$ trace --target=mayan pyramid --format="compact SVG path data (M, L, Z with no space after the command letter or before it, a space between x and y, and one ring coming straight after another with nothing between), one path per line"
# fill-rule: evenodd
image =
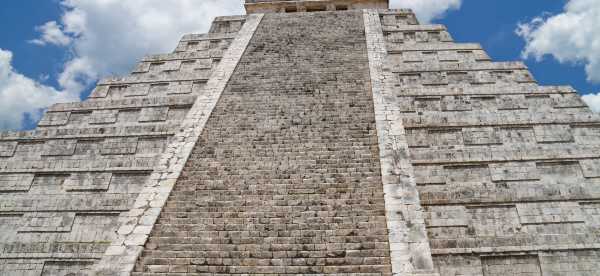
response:
M247 15L218 17L207 34L185 35L173 53L145 57L129 76L101 80L89 99L82 102L53 105L34 131L0 134L0 276L88 276L321 275L476 276L568 276L600 275L600 116L593 114L571 87L539 86L522 62L493 62L479 44L455 43L443 25L420 25L411 10L389 10L387 0L340 0L278 1L246 0Z

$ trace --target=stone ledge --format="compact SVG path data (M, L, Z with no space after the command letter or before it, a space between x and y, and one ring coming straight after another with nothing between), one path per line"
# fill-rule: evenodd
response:
M538 251L566 251L579 250L600 249L600 243L596 243L592 244L578 244L558 246L512 246L480 248L448 249L432 249L432 255L452 255L475 254L503 254L524 253L528 253Z

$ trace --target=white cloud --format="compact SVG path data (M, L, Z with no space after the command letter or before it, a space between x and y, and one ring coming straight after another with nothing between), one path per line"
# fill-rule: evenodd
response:
M12 65L12 52L0 49L0 129L18 129L22 127L25 113L32 119L36 120L40 119L42 109L47 107L52 104L57 102L72 101L77 100L77 94L71 94L67 92L60 92L51 87L45 86L15 71Z
M444 16L447 11L454 10L458 10L461 6L462 0L391 0L389 5L393 8L410 8L415 12L421 23L427 23L431 22L431 20L440 18Z
M599 112L600 114L600 93L596 94L591 94L583 95L582 98L585 103L595 112Z
M36 30L42 33L41 37L30 41L35 44L41 45L52 44L60 46L64 46L68 45L71 41L71 37L65 34L56 21L51 21L41 26L36 27Z
M588 81L595 82L600 82L600 27L600 0L570 0L566 5L563 12L554 16L547 15L543 15L534 19L528 23L520 24L517 30L517 34L524 38L526 42L526 46L523 52L523 57L533 57L540 60L546 55L550 55L562 63L584 64L586 70Z
M10 64L11 52L2 51L0 83L0 128L22 128L23 113L29 113L33 119L39 119L39 110L57 102L78 100L78 96L92 83L101 78L109 75L126 74L140 58L147 54L172 52L182 35L189 33L203 33L207 32L214 17L218 16L243 14L243 0L179 0L175 1L153 0L61 0L60 5L64 8L60 20L48 22L36 28L40 33L40 37L29 42L39 45L56 45L68 50L71 58L65 63L62 71L58 76L57 81L60 86L59 90L41 85L30 79L15 72Z
M64 0L60 3L65 7L65 11L60 21L61 29L74 40L72 44L75 60L67 64L65 71L61 77L65 82L72 83L69 77L79 76L80 80L85 78L94 79L113 74L123 74L128 72L138 59L148 54L171 52L183 34L207 32L215 16L243 14L242 1L236 0L179 0L175 1L153 0L105 0L101 1L81 0Z

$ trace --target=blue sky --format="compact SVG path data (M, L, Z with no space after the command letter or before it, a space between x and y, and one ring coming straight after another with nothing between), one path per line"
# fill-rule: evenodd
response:
M57 47L47 47L43 48L27 42L38 36L35 27L60 17L61 10L57 1L20 0L18 1L6 1L0 9L0 33L2 37L0 41L0 48L12 51L15 55L13 59L13 66L20 72L28 76L36 78L43 75L59 72L65 58L66 51Z
M0 64L0 73L8 71L10 77L0 78L0 125L2 129L32 129L40 115L38 111L56 102L87 98L97 79L109 75L126 73L142 55L171 51L183 33L206 32L213 16L243 13L241 0L179 0L175 1L153 0L111 0L103 1L81 0L20 0L5 2L0 10L0 50L5 62ZM600 44L600 33L586 28L577 39L568 36L583 29L575 25L573 30L557 30L556 26L582 16L569 16L575 13L586 14L586 7L600 7L600 0L571 0L571 6L566 8L567 0L390 0L395 7L411 6L419 13L419 17L425 21L430 17L436 17L433 22L447 25L456 42L479 42L495 61L522 60L522 53L527 50L529 57L525 61L541 85L572 85L582 93L600 92L600 86L587 79L600 79L597 68L586 64L600 63L600 52L585 45ZM597 16L591 13L589 25L598 26ZM519 22L528 27L518 35ZM27 112L24 120L20 112Z
M544 13L559 14L567 2L567 0L465 0L458 11L450 11L446 17L435 22L446 25L456 41L463 42L479 42L492 58L496 61L504 61L523 60L530 69L539 83L545 85L572 85L581 93L600 92L600 85L586 81L586 75L583 64L566 63L562 64L550 56L545 57L541 62L533 58L522 59L521 54L525 46L525 41L516 34L515 30L519 22L525 23Z

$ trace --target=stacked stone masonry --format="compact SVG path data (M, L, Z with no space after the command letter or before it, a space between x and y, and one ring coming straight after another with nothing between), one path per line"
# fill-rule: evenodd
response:
M69 275L92 275L93 267L103 256L108 247L117 237L117 231L122 223L119 216L131 210L140 191L157 165L158 159L170 143L180 124L188 112L244 22L245 16L217 17L209 34L185 36L174 53L146 57L128 77L102 80L87 101L76 103L57 104L51 107L40 122L36 130L24 132L0 133L0 275L12 276Z
M145 57L128 76L103 79L85 102L52 105L34 131L0 133L0 275L20 276L75 275L337 275L516 275L520 276L597 275L600 268L600 187L600 116L593 114L571 87L538 85L525 65L519 62L494 62L478 44L456 42L442 25L421 25L409 10L343 11L283 13L216 18L208 34L184 36L173 53ZM145 192L159 181L160 199Z
M284 14L266 14L215 109L158 220L133 275L267 275L329 274L348 275L391 275L388 239L378 157L376 132L372 98L369 88L368 62L361 11L342 13L305 13L291 17Z
M382 31L386 41L387 56L384 66L387 91L393 91L394 96L387 99L393 109L400 112L410 151L410 157L427 228L427 233L435 269L441 275L517 275L521 276L556 275L597 275L600 264L600 235L598 221L600 191L597 187L599 166L600 118L591 112L571 87L540 87L525 66L518 62L493 62L478 44L455 43L444 27L437 25L418 25L410 11L380 11Z

